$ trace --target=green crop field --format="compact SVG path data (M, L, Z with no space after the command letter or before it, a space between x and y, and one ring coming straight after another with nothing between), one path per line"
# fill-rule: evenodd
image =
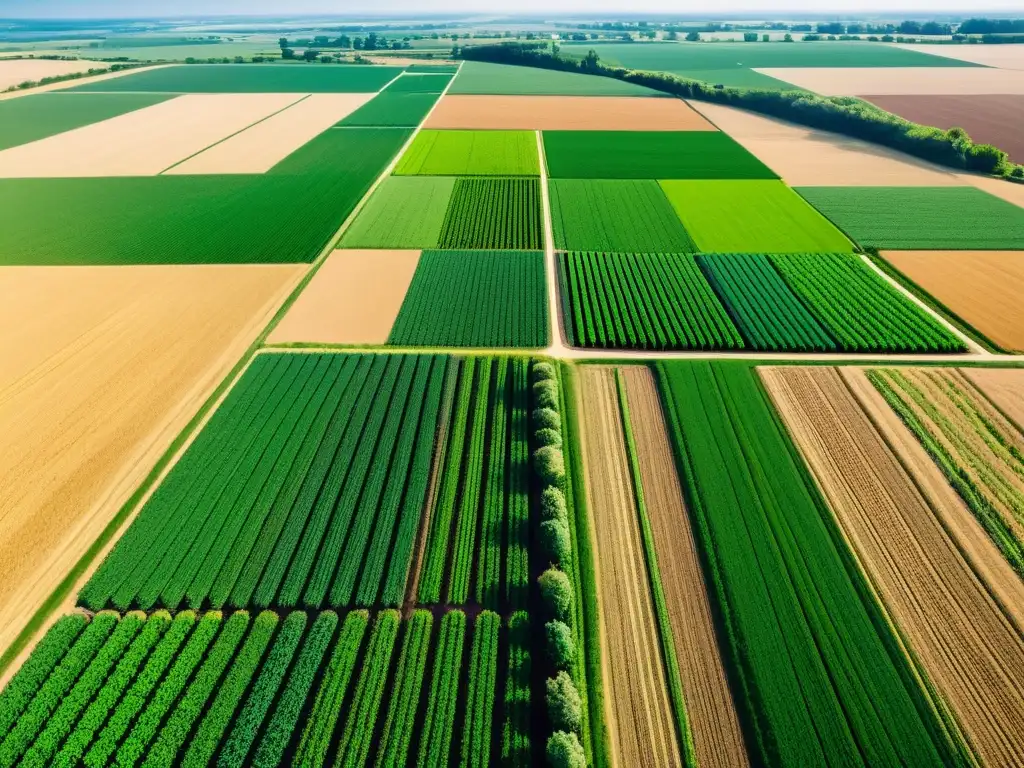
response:
M428 249L437 247L456 181L453 177L402 177L392 176L384 180L347 230L342 239L342 246L346 248L395 248Z
M548 172L551 178L604 179L757 179L778 178L771 170L727 135L719 131L651 132L629 131L544 131L543 138Z
M413 280L388 340L393 346L462 347L544 347L548 342L547 297L542 253L523 251L425 251L421 256Z
M768 258L761 254L699 254L696 261L728 312L749 348L761 351L820 351L835 352L838 346L782 279Z
M482 131L460 130L452 131L422 130L401 158L394 173L401 175L504 176L539 176L539 163L535 133L527 131Z
M587 250L611 252L693 252L696 247L657 182L652 180L587 180L555 179L549 185L555 248L569 250Z
M196 65L173 66L134 73L110 80L84 84L67 89L72 92L125 92L214 93L294 93L371 92L378 91L402 72L402 68L381 66L321 66L280 64Z
M539 250L543 248L541 195L539 179L519 178L460 178L455 183L450 205L438 238L439 247L444 249Z
M872 351L910 353L967 351L964 344L865 264L861 258L852 254L772 254L770 259L786 282L843 349L851 351Z
M1024 249L1024 209L973 187L803 187L796 190L852 239L864 246L898 250L1007 250Z
M565 323L570 345L592 348L679 350L730 350L744 348L743 340L691 256L687 254L642 254L571 252L559 255L561 289L565 300Z
M420 74L410 75L406 74L396 80L384 90L388 93L423 93L440 94L452 79L450 74Z
M0 188L0 265L27 265L207 263L279 263L312 261L331 239L352 210L408 138L409 131L393 129L329 129L263 175L192 176L50 179L1 179Z
M344 118L338 126L378 126L415 127L422 121L438 99L438 94L430 93L417 93L395 92L388 89L375 96L372 100Z
M905 652L877 602L824 501L772 408L753 368L737 363L677 362L657 364L657 373L698 547L702 552L711 599L723 621L723 657L737 683L733 689L742 721L757 724L757 738L749 743L753 762L784 766L826 765L959 764L964 758L952 743Z
M470 61L466 61L448 93L479 95L548 95L587 96L664 96L661 92L613 79L576 73Z
M823 252L852 251L853 247L847 238L803 199L781 181L753 180L715 180L681 181L661 181L662 188L700 250L707 252Z
M0 101L0 150L31 142L157 104L168 99L171 95L151 94L94 94L70 96L58 93L44 93Z

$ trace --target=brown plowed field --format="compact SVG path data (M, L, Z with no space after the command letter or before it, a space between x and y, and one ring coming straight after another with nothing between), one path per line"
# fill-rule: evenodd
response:
M1024 430L1024 369L963 368L960 372L985 394L1007 417L1015 422L1018 429Z
M613 764L623 767L642 766L657 768L682 765L664 669L625 443L614 369L585 366L579 371L582 444L589 514L592 518L601 628L602 666L605 687L605 718L610 734Z
M653 536L686 704L686 713L699 766L749 766L739 721L716 640L709 600L678 476L656 384L649 368L636 366L621 368L634 436L646 509Z
M1019 162L1024 158L1024 95L934 95L930 96L902 95L872 96L861 97L888 111L914 122L947 130L953 127L963 128L976 143L989 143L1009 153L1010 159Z
M1024 251L883 251L882 255L900 271L999 346L1009 350L1024 351L1024 260Z
M846 378L860 376L857 397L835 368L777 368L760 371L778 409L819 482L845 534L890 613L925 672L957 717L957 721L982 761L991 765L1018 765L1024 748L1024 637L1005 615L943 525L958 517L961 528L975 524L967 509L947 509L940 519L868 417L893 412L859 371L844 371ZM992 546L987 556L992 571L1005 564ZM886 431L901 427L898 421Z
M271 317L306 265L211 266L7 267L0 270L0 427L0 647L6 646L103 529Z
M669 131L716 131L715 126L680 99L614 97L446 95L438 104L425 125L428 129L574 130Z

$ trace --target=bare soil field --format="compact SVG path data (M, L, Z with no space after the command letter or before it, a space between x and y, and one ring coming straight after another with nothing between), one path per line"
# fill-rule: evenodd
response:
M145 71L159 69L170 65L154 65L89 76L87 79L80 79L58 82L23 90L0 92L0 101L13 98L19 98L24 96L47 92L63 90L85 83L94 83L113 79Z
M273 330L266 341L271 344L300 342L361 345L385 345L419 262L420 250L336 250L323 264L281 321Z
M887 148L867 142L786 122L782 120L727 106L693 101L694 107L763 162L791 186L948 186L965 184L958 176L940 167Z
M890 112L922 125L933 126L947 130L953 127L963 128L976 143L989 143L1009 153L1010 159L1018 162L1024 158L1024 130L1020 130L1024 122L1024 95L1014 96L1004 95L890 96L868 96L862 98Z
M862 68L760 68L755 71L822 95L842 96L877 95L973 95L996 94L1015 95L1024 94L1024 71L977 67L909 67L905 68L866 67Z
M0 152L0 178L143 176L154 175L299 100L302 94L200 94L181 96L113 118Z
M17 59L15 60L0 60L0 91L27 81L38 81L44 78L82 72L86 72L90 69L107 69L110 65L106 63L86 60L55 60L33 59Z
M992 765L1015 765L1024 749L1024 639L992 597L928 503L868 417L891 410L858 370L841 374L836 369L786 367L760 371L772 397L830 503L837 520L923 670L955 714L959 724L982 761ZM957 516L967 528L973 521L967 509L946 510L945 521ZM850 373L861 376L860 402L843 378ZM990 568L997 569L1002 559L994 548L988 555Z
M895 44L896 47L936 56L975 63L989 67L1024 70L1024 44L967 44L945 45L919 44Z
M713 131L717 129L681 99L618 97L446 95L437 105L424 127L432 129L574 130L667 131Z
M601 631L605 716L615 766L681 766L681 761L668 692L637 514L623 430L614 369L586 366L579 369L582 442L589 512L592 517Z
M1024 292L1024 251L883 251L882 255L900 271L1001 347L1009 350L1024 351L1024 303L1020 300Z
M244 174L264 173L308 142L369 101L376 93L363 94L311 94L296 103L186 160L167 172L171 174Z
M300 277L304 265L258 266L7 267L0 270L0 323L5 330L0 345L0 449L0 591L0 648L5 648L123 504L266 323Z
M1020 430L1024 431L1024 369L963 368L959 371L986 395Z
M656 384L648 367L620 367L625 384L645 503L655 543L659 571L664 589L687 710L687 717L699 766L743 766L749 764L738 717L717 643L708 595L678 476Z

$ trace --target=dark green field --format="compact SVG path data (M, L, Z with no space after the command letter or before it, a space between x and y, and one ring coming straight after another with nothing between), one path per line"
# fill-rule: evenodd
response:
M345 118L337 125L341 126L364 127L378 126L385 127L414 127L420 123L438 99L438 93L395 92L387 89L376 96L372 100Z

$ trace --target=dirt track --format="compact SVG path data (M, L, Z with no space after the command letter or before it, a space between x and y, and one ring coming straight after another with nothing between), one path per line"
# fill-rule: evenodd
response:
M614 368L587 367L579 369L582 444L589 513L592 517L601 627L605 714L610 736L613 764L622 768L680 766L681 761L662 660L655 615L649 585L621 419Z
M1008 418L1012 420L1020 430L1024 431L1024 369L963 368L960 372L985 394Z
M974 95L997 94L1015 95L1024 94L1024 71L976 67L869 67L825 68L756 68L758 72L825 96L859 96L864 94L887 95Z
M653 535L686 703L686 712L699 765L703 767L750 765L739 722L716 640L710 605L698 555L683 497L656 384L649 368L637 366L620 368L625 384L647 512Z
M1024 637L992 597L989 588L1014 601L1018 612L1024 604L1024 587L993 546L977 536L980 530L969 511L946 494L947 507L934 511L868 417L881 419L887 437L903 430L902 445L916 442L860 370L821 368L762 368L762 377L805 458L820 483L840 525L899 628L928 675L952 710L977 753L990 765L1015 765L1024 749ZM922 450L908 466L935 470ZM992 580L981 581L971 565L982 565ZM975 562L969 562L958 547L966 542Z

